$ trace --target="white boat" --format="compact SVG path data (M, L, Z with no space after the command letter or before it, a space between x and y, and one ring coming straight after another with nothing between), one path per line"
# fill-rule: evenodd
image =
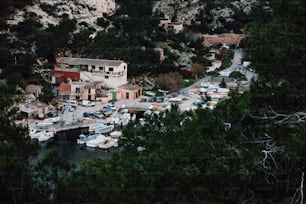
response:
M114 131L110 133L110 136L114 138L120 138L118 137L122 136L122 131Z
M88 143L88 141L96 139L99 134L94 133L92 134L87 135L81 134L80 134L78 139L77 140L77 144L86 144L87 141Z
M44 130L30 129L30 133L29 134L31 139L37 139L39 143L40 142L44 142L49 140L54 137L54 134L56 134L52 131Z
M126 126L129 122L131 119L131 114L129 113L124 113L119 116L121 121L121 124L124 126Z
M109 125L106 125L102 123L94 123L96 124L92 124L89 126L89 130L90 132L101 133L107 133L111 132L114 128L114 125L113 124Z
M95 148L99 146L97 145L104 143L107 139L104 135L97 133L98 134L96 138L88 141L86 143L86 147Z
M118 146L118 140L114 139L111 137L107 137L105 141L104 142L99 144L98 147L102 149L108 149L114 146Z

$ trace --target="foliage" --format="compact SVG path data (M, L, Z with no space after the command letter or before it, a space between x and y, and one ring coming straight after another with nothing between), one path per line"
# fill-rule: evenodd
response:
M255 23L251 26L249 28L251 35L246 41L247 58L254 62L256 71L261 75L260 79L261 83L257 84L259 92L264 92L263 96L271 95L273 97L266 97L271 100L269 104L283 110L290 109L297 110L293 107L293 103L301 104L305 99L305 86L304 79L306 75L305 62L305 51L302 45L305 44L305 39L299 37L305 33L305 25L300 25L300 20L306 12L305 6L305 2L301 1L296 1L295 3L291 3L283 1L272 1L275 8L274 12L273 21L263 24ZM302 104L298 109L305 108ZM288 108L284 108L285 104L290 106ZM279 100L280 96L285 97Z
M240 80L246 80L245 74L244 76L241 72L237 71L234 71L230 73L229 77L234 78Z
M204 74L204 69L203 65L198 63L194 63L192 66L191 71L193 76L195 76L196 81L198 78L203 76Z
M250 36L247 40L247 58L251 59L260 75L257 81L253 81L250 91L242 94L235 90L230 91L230 99L223 101L213 110L203 109L181 112L176 105L158 115L153 113L145 118L143 124L137 121L129 123L125 129L119 143L120 151L107 160L97 158L83 163L79 171L71 171L70 166L63 162L56 151L50 152L32 168L28 163L35 150L29 139L27 130L13 123L15 112L13 105L21 97L16 97L16 86L26 74L34 61L27 55L17 55L18 66L14 66L15 56L5 50L1 52L1 65L5 65L4 73L0 75L7 80L2 80L0 86L0 143L1 197L1 201L7 203L26 203L30 202L45 203L201 203L303 203L303 184L305 164L305 123L306 119L305 106L305 72L304 39L298 36L304 36L305 25L298 22L305 16L305 1L297 0L293 3L281 0L273 0L274 11L273 20L262 25L256 24L250 27ZM143 60L143 67L155 61L158 57L151 59L147 56L156 56L150 46L144 50L140 47L130 49L131 40L139 45L148 43L144 37L119 35L116 39L120 42L103 41L112 37L102 32L97 35L97 45L92 44L87 48L98 49L114 45L123 46L118 49L123 56L132 58L129 54L124 55L123 51L129 51L136 56L135 65L136 73L138 60ZM61 46L68 46L68 37L64 37L55 42L48 38L56 34L67 34L74 30L74 22L66 19L63 25L51 27L45 31L49 35L43 35L51 45L50 52L55 44L62 42ZM176 88L179 77L178 73L161 74L160 86L165 86L164 82L174 82L171 86ZM145 8L143 12L132 14L133 8L127 8L127 0L121 14L128 12L131 18L149 14ZM138 8L152 1L131 1ZM7 36L2 36L3 46L7 46L5 40ZM79 38L87 38L88 33L84 32ZM16 68L19 73L15 73L10 68ZM111 55L105 52L100 55ZM67 30L61 26L67 25ZM280 15L286 16L281 20ZM145 18L139 21L146 22ZM144 54L147 50L150 54Z
M223 77L222 80L220 84L218 85L222 88L226 88L226 83Z
M181 85L183 81L183 77L177 72L169 72L171 73L161 74L159 75L155 82L157 87L161 89L171 91L169 92L174 92L179 90L180 86Z

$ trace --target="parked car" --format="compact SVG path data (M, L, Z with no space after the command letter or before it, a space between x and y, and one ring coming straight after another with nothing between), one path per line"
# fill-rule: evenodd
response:
M102 113L98 112L96 112L92 114L92 116L93 118L104 119L105 117Z
M197 106L205 103L203 100L199 99L198 99L194 101L193 104L193 105Z
M69 106L76 107L78 104L79 103L75 100L68 100L62 104L64 104L64 106Z
M83 117L91 117L92 115L92 113L86 112L84 112L83 115Z
M140 102L147 102L147 99L146 98L142 98L141 97Z
M95 106L95 103L92 102L88 100L83 100L81 105L84 106L91 107Z
M162 97L157 97L156 100L157 103L161 103L164 102L164 98Z
M109 117L113 112L113 111L109 109L110 110L102 110L102 114L106 117Z
M149 100L149 102L156 102L156 97L151 97Z

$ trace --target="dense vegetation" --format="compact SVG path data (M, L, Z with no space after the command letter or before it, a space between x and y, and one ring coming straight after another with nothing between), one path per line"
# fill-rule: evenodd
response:
M306 106L306 79L305 47L305 24L300 22L306 14L306 3L302 0L292 2L281 0L273 0L273 20L268 22L254 23L249 28L249 37L246 43L246 58L251 60L260 75L259 80L253 83L250 91L241 95L235 91L231 91L231 99L221 103L214 111L199 109L194 112L181 112L174 106L171 110L159 115L153 115L145 120L145 124L131 123L124 131L124 137L120 143L121 151L106 160L98 158L83 163L80 170L72 171L68 165L60 159L58 154L54 151L49 152L45 158L33 164L28 163L35 155L35 146L31 144L24 129L13 124L14 109L10 108L16 100L21 100L15 86L20 83L13 77L0 81L0 142L1 159L0 163L1 201L7 203L21 203L25 202L46 203L142 203L153 202L176 203L303 203L304 199L303 195L305 164ZM8 57L5 65L14 64L14 58L7 53ZM25 61L21 61L23 66L28 67ZM5 45L6 41L2 39L1 44Z

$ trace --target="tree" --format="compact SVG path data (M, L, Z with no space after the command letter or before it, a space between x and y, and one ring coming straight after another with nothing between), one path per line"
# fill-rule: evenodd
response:
M203 76L204 74L204 69L203 65L198 63L194 63L192 66L191 70L192 74L195 78L197 80L198 78Z
M177 72L169 72L171 73L162 74L157 78L155 82L157 87L164 90L168 90L171 92L177 91L181 86L183 81L183 77Z
M222 88L226 88L226 83L223 77L222 80L219 86Z

